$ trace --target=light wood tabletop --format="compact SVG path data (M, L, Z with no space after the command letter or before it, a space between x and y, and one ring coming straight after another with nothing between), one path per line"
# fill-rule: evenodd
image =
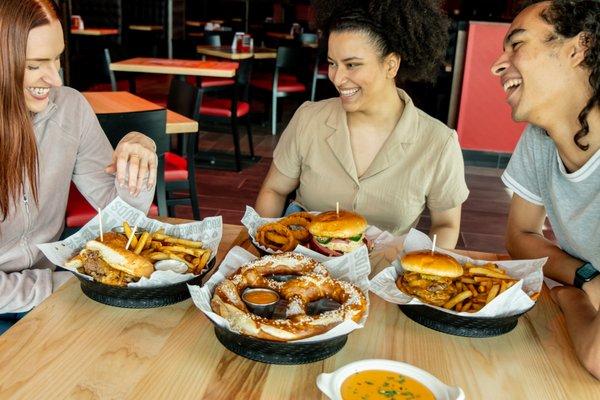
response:
M147 25L135 24L134 25L130 25L127 27L131 30L138 31L162 31L164 26L160 25Z
M71 29L71 34L75 35L94 36L106 36L117 35L119 32L119 30L115 28L88 28L84 29Z
M83 294L76 279L72 279L0 337L0 398L49 399L83 398L88 399L315 399L324 398L314 384L319 373L332 371L350 362L372 358L400 360L427 370L448 384L461 386L469 399L600 399L600 383L591 377L577 361L566 334L563 317L545 289L534 308L519 320L518 326L512 332L493 338L480 339L457 337L430 330L408 319L396 306L371 294L369 316L365 327L351 333L345 346L339 353L323 361L297 366L269 365L248 360L226 350L215 337L212 324L189 300L167 307L152 309L122 309L96 303ZM233 243L251 249L245 230L241 226L224 225L223 237L217 258L217 266ZM396 251L391 250L372 260L375 272L386 266L386 261L395 257ZM467 253L480 258L485 254ZM496 255L486 254L496 260Z
M277 50L275 49L260 47L246 52L234 50L231 46L216 46L201 45L197 46L197 53L204 55L235 60L239 60L252 58L259 59L275 59L277 56Z
M116 62L110 64L110 69L114 71L148 73L183 75L213 77L234 77L239 64L233 62L190 60L155 58L147 58L139 57Z
M96 114L101 114L127 112L149 111L164 108L131 93L121 91L119 92L83 92L84 96L90 104ZM198 122L167 109L167 117L166 134L193 133L198 132Z

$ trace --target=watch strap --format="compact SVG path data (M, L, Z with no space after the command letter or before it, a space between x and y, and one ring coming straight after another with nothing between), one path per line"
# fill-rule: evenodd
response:
M585 283L590 281L600 274L600 271L596 270L596 269L590 262L586 262L577 269L575 275L574 282L574 286L580 289Z

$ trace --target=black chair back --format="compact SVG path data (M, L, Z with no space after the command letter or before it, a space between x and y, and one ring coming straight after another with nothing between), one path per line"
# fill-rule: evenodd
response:
M104 48L103 51L103 69L110 82L112 91L117 91L117 83L115 73L110 69L110 65L112 61L111 58L110 51L108 48Z
M167 102L167 108L170 110L199 122L200 114L200 108L202 97L202 90L198 87L180 79L172 79L171 82ZM192 211L195 220L200 220L200 211L197 197L195 167L195 161L198 132L191 132L184 135L182 140L178 140L180 154L184 155L187 160L188 180L186 186L179 182L171 183L167 184L167 192L171 192L171 190L186 189L189 193L189 202L191 203ZM186 201L186 197L174 199L167 197L167 204L174 213L173 205L180 204Z
M196 86L190 84L185 81L178 79L173 79L171 80L167 103L167 108L170 110L183 115L191 119L198 120L199 118L199 108L201 103L202 91Z
M169 151L169 138L166 132L166 110L164 109L147 111L104 114L96 114L100 124L111 144L115 148L121 139L128 133L132 131L140 132L153 139L156 144L158 159L156 193L159 211L159 215L168 215L167 203L166 202L165 170L164 153Z
M238 69L236 73L236 87L235 89L238 94L241 90L241 96L239 97L242 101L249 102L249 89L252 67L253 63L250 59L248 60L241 60L239 63Z
M221 46L221 39L220 35L216 34L211 34L205 33L204 41L206 45L215 46Z
M169 149L169 141L166 132L166 109L158 109L149 111L131 112L103 114L97 114L100 124L111 144L114 148L125 135L132 131L140 132L151 138L155 141L157 148L157 153L162 154Z
M299 65L300 66L304 65L302 58L302 53L299 48L283 47L278 47L277 51L276 64L276 68L287 69L299 69Z

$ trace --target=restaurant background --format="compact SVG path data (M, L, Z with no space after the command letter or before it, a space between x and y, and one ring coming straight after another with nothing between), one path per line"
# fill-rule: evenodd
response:
M234 148L229 124L223 125L201 115L199 122L198 151L218 154L197 160L198 197L202 216L223 214L226 222L238 222L244 205L253 204L268 167L279 136L295 111L302 102L313 98L317 100L337 96L336 92L327 78L326 44L321 41L308 47L304 41L319 33L316 29L314 11L309 1L226 0L217 2L182 0L61 0L64 14L67 48L63 65L65 83L82 91L110 91L112 75L118 90L135 91L136 95L155 103L165 105L172 76L167 74L126 74L110 71L109 63L134 57L224 60L198 53L197 46L216 45L231 46L235 32L244 32L250 35L254 46L275 49L282 47L300 48L305 56L293 72L306 90L278 100L276 135L271 137L269 95L249 85L249 122L252 129L256 157L248 157L249 141L243 129L239 140L243 155L241 172L236 170L231 154ZM509 109L497 79L488 71L492 61L501 51L501 40L509 21L520 7L520 1L502 1L448 0L441 3L450 18L450 38L444 64L440 65L435 83L411 83L403 85L418 107L457 130L466 164L471 196L463 210L463 227L459 247L496 251L503 250L504 227L510 196L497 178L505 167L524 125L511 122ZM272 74L275 59L252 59L251 81ZM86 29L77 31L71 24L73 15L80 16ZM176 206L176 216L192 217L189 206ZM489 224L476 223L480 214L471 214L471 203L474 213L484 212ZM429 217L425 213L418 227L427 230ZM496 201L493 207L484 207L481 197ZM234 188L239 191L239 198L233 199L227 194ZM231 96L230 92L224 91L219 96ZM197 83L192 76L187 82Z

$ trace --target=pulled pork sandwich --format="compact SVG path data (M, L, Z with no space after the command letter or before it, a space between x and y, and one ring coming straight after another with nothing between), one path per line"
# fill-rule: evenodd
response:
M87 242L85 246L78 255L67 261L66 266L72 268L76 268L81 273L91 276L97 281L105 284L117 286L125 286L130 282L138 281L142 277L149 277L154 270L154 266L148 259L133 252L125 249L127 241L126 236L111 232L103 233L103 242L99 238Z
M367 222L364 217L356 213L340 209L339 213L335 211L322 212L314 217L308 227L312 239L309 245L311 249L328 256L339 256L352 251L359 247L364 243L370 248L370 244L364 236L364 232L367 227Z
M463 275L463 268L455 259L447 255L439 253L433 253L430 251L409 252L400 260L405 273L398 278L396 283L397 287L405 293L417 297L423 301L434 305L441 306L449 300L457 293L457 289L453 282L457 278Z

